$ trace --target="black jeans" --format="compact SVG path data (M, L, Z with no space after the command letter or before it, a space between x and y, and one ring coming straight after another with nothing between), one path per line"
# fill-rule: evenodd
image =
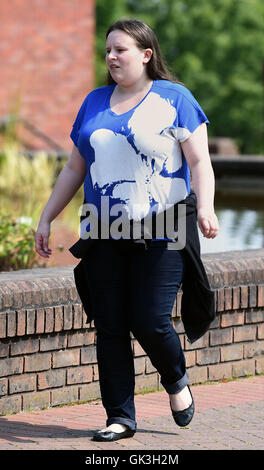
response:
M136 431L134 396L135 379L133 354L131 344L130 331L144 350L160 375L162 385L169 394L178 393L189 383L184 356L179 338L171 323L171 314L176 295L181 283L184 267L181 251L168 249L172 246L165 241L153 242L147 250L129 240L99 240L85 261L86 271L91 292L94 316L94 321L97 332L97 356L102 402L107 414L107 426L113 423L121 423Z

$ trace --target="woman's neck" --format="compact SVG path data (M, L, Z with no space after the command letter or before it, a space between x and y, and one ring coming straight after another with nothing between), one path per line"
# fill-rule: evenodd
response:
M142 79L141 79L136 82L132 84L125 85L117 83L116 90L115 90L119 95L128 96L134 95L139 93L146 92L151 88L153 81L148 77L142 77Z

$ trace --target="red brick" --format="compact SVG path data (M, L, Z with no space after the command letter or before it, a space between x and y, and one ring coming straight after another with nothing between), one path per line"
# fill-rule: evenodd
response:
M8 380L5 378L1 379L0 380L0 397L5 396L3 395L7 395L8 391Z
M65 281L63 282L59 282L61 281L57 278L58 279L52 279L52 284L50 284L52 300L53 300L53 303L57 303L64 302L68 300L68 290L66 286L64 285Z
M15 311L11 311L7 313L7 335L8 337L12 337L16 336L16 313Z
M12 377L10 377L9 382L9 392L10 394L23 392L26 391L32 391L36 390L36 375L28 374L23 374L23 375Z
M64 330L67 330L72 329L73 323L73 317L72 306L70 305L66 305L63 307L64 317Z
M50 405L50 391L37 391L39 392L34 392L26 393L23 395L23 411L31 411L36 410L43 409Z
M60 370L52 370L44 372L42 372L38 374L38 390L43 390L43 389L59 387L65 385L65 380L66 370L62 369Z
M9 354L9 339L8 342L6 340L2 339L0 342L0 357L7 357Z
M219 288L217 292L217 311L223 311L225 307L225 289L223 288Z
M251 342L246 342L244 345L244 358L251 358L255 356L262 355L264 355L264 341L258 340Z
M45 331L46 333L50 333L54 331L54 309L51 307L46 307L45 310Z
M79 304L73 304L73 327L74 329L78 329L82 327L82 320L83 316L82 311L82 306Z
M80 363L80 350L78 349L75 350L71 349L69 350L61 351L57 351L53 353L53 368L57 368L70 366L79 365Z
M20 338L15 342L11 343L11 354L12 356L16 355L32 353L37 352L39 349L39 339L37 338Z
M241 303L240 307L242 308L246 308L248 307L249 299L249 293L248 286L241 286L240 290L241 292Z
M135 375L144 374L145 372L145 358L143 357L136 357L134 361ZM148 372L146 370L146 373L148 373L156 372L155 368L152 368L155 370L152 370L151 364L149 360L149 365Z
M263 339L264 339L264 324L260 325L258 325L257 330L257 338L258 340Z
M97 362L97 358L96 347L95 345L92 345L81 349L81 363L84 364Z
M8 281L8 286L11 291L12 289L13 297L13 306L14 308L18 308L22 307L23 303L23 293L19 287L18 285L11 281Z
M232 287L225 287L224 291L224 295L225 299L224 302L225 306L225 310L231 310L232 308L232 294L233 292Z
M197 350L197 365L203 365L216 363L220 362L220 348L215 348L209 347L211 348L206 348L199 350Z
M240 288L239 286L235 286L231 289L233 289L233 309L235 310L240 308Z
M4 308L8 308L12 306L13 304L13 292L8 289L7 285L3 284L0 287L0 296L2 300L3 309Z
M0 359L0 377L3 377L11 375L18 374L22 373L23 365L23 358L11 358L5 359L7 358L3 359Z
M208 373L207 366L196 366L188 368L188 372L189 380L190 384L201 383L203 383L207 381L208 379Z
M2 415L14 413L19 413L21 410L22 401L20 395L16 396L5 396L0 399L0 415Z
M41 371L50 369L51 365L51 353L41 353L37 354L32 354L25 357L25 360L24 371L27 372Z
M157 390L158 388L158 382L159 378L157 373L152 373L154 374L140 375L135 376L135 391L137 392L141 392L145 390Z
M20 289L23 293L23 300L24 298L23 306L31 306L32 304L32 297L31 288L27 281L19 280L18 283L17 283Z
M177 318L173 323L174 328L175 330L178 334L182 333L186 332L185 331L182 320L181 320Z
M257 286L255 285L250 285L249 288L249 307L255 307L257 304Z
M91 366L79 366L81 367L76 367L68 369L67 370L67 384L70 385L74 384L91 382L93 378L93 370Z
M134 355L135 357L139 356L146 355L146 353L139 343L135 340L133 343L133 347Z
M257 304L259 307L263 307L264 305L264 285L259 285L257 286L258 288L257 300Z
M56 390L52 390L51 393L51 405L54 406L62 404L67 404L73 402L77 402L78 400L78 386L73 386L71 387L67 386L69 387L64 387Z
M156 368L153 365L148 357L144 358L145 357L138 357L140 358L135 358L134 362L136 363L134 364L138 364L137 372L138 374L141 373L143 374L144 372L147 374L151 373L156 372Z
M186 351L184 355L185 355L186 365L187 368L190 367L194 366L196 363L196 351L194 350L192 351Z
M17 311L17 334L18 336L22 336L25 335L26 331L26 311L23 309Z
M38 308L36 311L36 334L44 333L45 325L45 312L43 308Z
M247 359L249 360L244 360L238 361L232 365L232 376L234 377L238 377L242 376L251 375L255 374L255 360L253 359Z
M50 305L53 303L54 303L52 296L52 287L49 286L48 279L42 280L44 279L39 280L38 278L38 284L41 284L41 292L44 306L45 305Z
M5 311L4 313L0 313L0 338L6 338L7 334L7 315Z
M28 309L26 314L27 318L27 326L26 331L28 335L31 335L35 333L35 320L36 316L35 313L35 309Z
M55 322L54 331L58 332L63 330L63 307L61 306L57 306L54 308Z
M240 327L234 327L234 342L245 341L253 340L256 339L256 326L254 325L244 325Z
M216 330L211 330L210 333L210 346L220 345L225 344L231 343L232 341L232 328L226 328L222 329Z
M36 283L35 279L32 283L32 288L31 292L32 300L32 305L37 306L35 307L40 306L43 304L41 292L36 284Z
M250 311L246 312L246 323L259 323L263 322L264 324L264 310L252 310L254 311Z
M79 386L80 400L81 401L86 401L95 400L101 397L100 386L98 381L96 382L91 382L86 384L82 386L82 385Z
M238 360L243 359L243 344L232 344L220 348L221 350L221 362L231 361L234 360Z
M224 378L228 378L232 377L232 364L230 363L225 363L221 364L209 365L208 370L208 379L211 380L219 380Z
M262 357L257 357L256 360L256 374L263 374L264 372L264 356L260 356Z
M244 311L240 312L234 311L234 312L229 314L225 313L222 314L221 319L221 327L224 328L234 325L240 325L244 324Z
M83 330L85 331L73 331L68 333L68 347L84 346L89 345L93 345L95 342L95 332L93 331Z
M51 350L58 349L66 348L67 340L67 339L66 335L62 335L58 333L56 335L52 334L51 334L46 337L40 337L40 351L47 351Z

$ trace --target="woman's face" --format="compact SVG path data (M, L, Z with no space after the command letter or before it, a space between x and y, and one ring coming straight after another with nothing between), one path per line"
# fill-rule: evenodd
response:
M110 73L114 81L122 86L130 86L136 83L143 76L147 77L146 68L146 63L150 60L152 53L151 49L139 49L136 44L135 39L123 31L119 30L115 30L108 34L106 45L106 63Z

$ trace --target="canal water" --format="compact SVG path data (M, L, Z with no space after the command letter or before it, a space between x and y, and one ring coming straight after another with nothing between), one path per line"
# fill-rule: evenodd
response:
M201 246L201 253L216 253L234 250L243 250L264 248L264 197L254 197L247 194L234 195L225 197L216 193L215 198L215 209L219 222L220 229L218 235L213 239L205 239L199 229L199 234Z

